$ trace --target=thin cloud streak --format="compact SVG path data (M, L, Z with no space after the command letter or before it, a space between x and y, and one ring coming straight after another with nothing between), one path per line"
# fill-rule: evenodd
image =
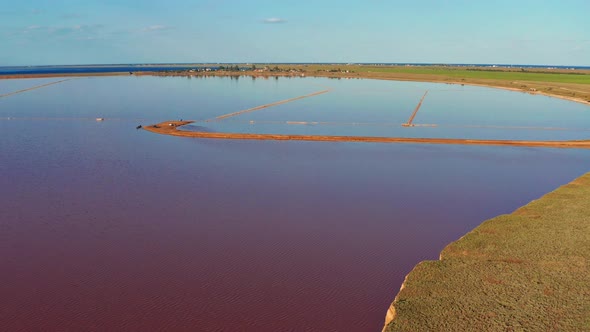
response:
M279 24L286 23L287 21L287 20L280 18L272 17L274 18L267 18L262 21L263 23L268 24Z
M79 25L65 26L51 26L31 25L23 29L18 30L11 34L14 37L20 37L22 42L27 41L52 40L92 40L101 39L104 34L105 25L100 24L94 24L90 25L84 24Z
M169 26L163 25L151 25L140 30L144 32L150 32L161 31L170 30L174 28Z

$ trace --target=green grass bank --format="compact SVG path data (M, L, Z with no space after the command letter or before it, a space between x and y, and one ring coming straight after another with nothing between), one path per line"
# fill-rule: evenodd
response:
M590 172L508 215L502 215L485 222L457 241L449 245L441 252L440 261L422 261L410 272L388 312L385 331L590 331Z

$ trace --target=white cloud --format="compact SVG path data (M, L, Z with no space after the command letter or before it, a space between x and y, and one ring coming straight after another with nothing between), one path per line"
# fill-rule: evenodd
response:
M172 29L172 27L164 25L151 25L153 26L149 26L142 29L141 31L146 32L161 31L168 30Z
M56 33L66 34L71 33L86 33L93 34L97 32L101 29L105 27L104 26L100 24L95 24L89 25L84 24L80 25L75 25L71 26L54 28L50 28L50 31Z
M264 23L271 24L275 24L286 23L287 21L285 19L273 17L274 18L267 18L262 21Z

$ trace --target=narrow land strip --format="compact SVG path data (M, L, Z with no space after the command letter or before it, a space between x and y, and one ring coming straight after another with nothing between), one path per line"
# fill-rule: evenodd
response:
M106 118L100 117L96 118L88 117L0 117L0 121L85 121L102 122L106 120L111 121L146 121L146 118L130 118L110 117Z
M284 104L298 100L315 96L327 93L332 90L328 89L297 97L266 104L251 108L231 113L219 116L214 119L207 120L206 122L209 122L217 120L221 120L247 113L267 108L279 105Z
M415 126L413 123L413 121L417 114L424 100L428 93L428 89L424 94L420 100L418 104L411 115L407 123L402 124L402 126L406 127L410 127Z
M38 89L56 84L71 80L71 78L67 78L69 79L65 79L41 85L35 86L28 88L0 95L0 98L18 94L21 93L33 90Z
M410 272L387 313L385 331L590 331L590 232L590 172L508 215L499 216L485 222L463 237L445 248L440 255L440 261L422 261Z
M144 127L145 130L159 134L185 137L217 139L252 140L286 140L309 141L340 142L359 142L382 143L409 143L432 144L475 145L504 146L536 147L557 148L567 148L590 149L590 140L570 141L529 141L507 140L489 140L467 139L425 138L397 137L346 136L303 135L267 134L233 133L211 132L203 132L179 130L176 128L195 122L193 121L167 121L158 124Z
M363 126L386 127L399 127L400 123L384 122L349 122L327 121L297 121L257 120L227 120L226 122L249 124L271 124L315 126L315 125L336 126ZM589 132L590 128L579 128L557 127L513 126L487 125L464 125L442 124L413 124L413 127L424 127L459 128L471 128L517 130L528 130L551 131L566 131Z

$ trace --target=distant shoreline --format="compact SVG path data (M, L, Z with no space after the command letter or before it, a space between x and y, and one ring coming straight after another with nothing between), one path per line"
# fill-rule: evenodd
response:
M4 74L0 75L0 80L5 79L23 79L46 78L74 77L83 77L106 76L132 76L127 72L95 72L91 73L46 73L24 74Z
M0 75L0 79L18 79L68 77L142 76L215 77L249 77L266 79L276 77L317 77L339 79L368 79L425 82L455 84L486 87L548 96L590 105L590 70L580 70L533 68L527 70L514 68L471 67L467 68L461 67L427 66L411 67L394 66L324 65L283 65L274 67L280 71L262 71L258 70L230 71L226 70L208 71L175 70L173 66L169 71L139 71L135 72L123 71L117 72L55 73L17 74L6 74ZM552 82L543 80L566 77L565 82ZM567 82L570 78L583 79L583 83ZM538 81L536 76L541 76Z

